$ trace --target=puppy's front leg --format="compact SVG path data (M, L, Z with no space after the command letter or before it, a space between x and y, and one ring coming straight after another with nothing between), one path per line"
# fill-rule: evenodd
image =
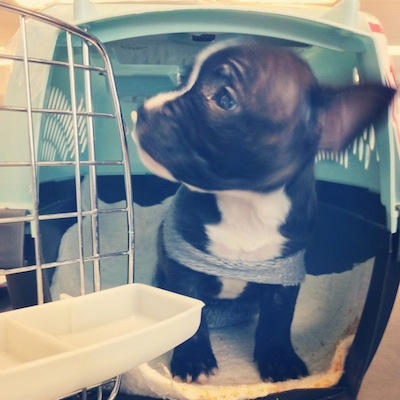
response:
M291 326L296 302L300 286L263 285L261 289L260 312L259 320L256 332L254 358L257 363L260 375L263 380L282 381L308 375L307 367L294 350L291 341Z
M174 351L171 363L171 371L174 376L178 376L183 380L187 382L195 381L199 383L206 383L209 376L215 373L218 367L217 362L212 350L209 335L207 323L203 315L202 316L201 324L195 335L174 349Z
M171 371L173 376L180 377L183 381L205 383L209 375L214 374L217 369L217 362L212 350L209 334L208 326L203 309L199 328L194 336L175 348L173 354L171 362ZM160 240L159 253L159 263L157 269L156 280L157 286L164 289L203 300L205 303L207 298L213 297L220 289L220 284L215 277L193 271L173 260L166 255L164 247Z

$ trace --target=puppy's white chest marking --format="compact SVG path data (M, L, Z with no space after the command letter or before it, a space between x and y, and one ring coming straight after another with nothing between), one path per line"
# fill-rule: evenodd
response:
M213 254L222 258L247 261L258 261L272 259L280 256L286 240L279 231L280 226L285 222L291 207L290 199L286 195L282 188L271 193L264 194L240 191L217 192L217 203L221 213L221 222L216 225L206 225L206 232L210 241L208 249Z

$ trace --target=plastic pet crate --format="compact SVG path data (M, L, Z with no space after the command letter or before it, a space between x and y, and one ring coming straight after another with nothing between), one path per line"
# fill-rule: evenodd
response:
M46 14L80 26L87 33L58 25L48 16L36 23L30 19L31 13L23 14L19 40L0 59L12 62L9 87L0 113L0 179L6 189L0 192L0 251L1 273L5 274L14 308L58 298L59 293L77 295L130 282L151 283L156 228L176 186L151 176L138 159L130 133L132 127L130 115L148 96L175 88L185 81L196 54L209 44L230 38L250 35L260 37L274 45L289 47L307 61L322 84L338 86L353 83L376 82L394 86L394 75L386 49L387 44L379 21L358 11L358 1L344 0L318 4L285 2L210 1L180 2L81 2L54 5L45 10ZM257 386L257 398L289 400L355 399L365 373L379 344L391 311L399 281L400 128L398 124L398 101L397 97L382 122L370 128L342 153L321 152L316 159L317 185L320 207L316 236L307 253L307 273L311 287L315 281L322 295L306 301L335 303L338 297L355 301L312 317L299 307L298 330L304 329L301 321L308 319L333 331L345 308L348 318L341 339L352 339L345 350L339 375L332 381L303 381L281 386ZM121 399L149 397L232 399L240 392L242 398L252 398L246 385L192 386L188 388L175 383L151 364L147 364L123 379L127 389L115 396ZM135 269L133 273L133 213L135 217ZM14 8L1 6L11 12Z

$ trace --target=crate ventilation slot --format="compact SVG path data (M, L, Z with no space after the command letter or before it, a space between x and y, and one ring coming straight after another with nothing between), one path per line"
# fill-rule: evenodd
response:
M44 116L44 127L40 143L39 154L39 160L46 161L68 161L75 158L73 121L70 101L60 89L53 87L51 90L48 101L48 108L56 112ZM87 135L86 116L80 115L83 110L83 99L81 98L77 106L77 125L80 150L82 154L86 151L87 145Z
M349 155L352 154L359 162L363 164L365 170L369 170L370 162L374 155L379 163L379 154L376 145L376 139L374 127L372 125L370 128L364 131L362 136L354 140L353 144L344 150L339 152L327 151L322 150L317 153L316 162L326 161L332 161L337 163L347 169L349 165Z

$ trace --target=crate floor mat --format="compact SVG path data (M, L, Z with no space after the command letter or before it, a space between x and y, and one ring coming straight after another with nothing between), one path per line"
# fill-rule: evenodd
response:
M221 399L253 399L277 392L295 389L331 387L337 383L342 375L347 353L360 319L371 277L374 259L370 257L353 263L347 267L334 268L325 273L307 274L298 297L292 329L292 341L298 353L308 366L310 376L285 382L274 383L261 381L252 359L255 323L220 329L211 330L211 339L213 348L218 360L219 368L218 373L210 378L209 382L203 385L183 383L171 377L168 365L171 353L166 354L151 362L140 366L124 374L121 392L160 398L197 400L204 399L214 400ZM156 245L157 229L170 202L170 197L158 204L147 206L135 205L135 282L151 283L156 259ZM117 251L126 238L126 222L121 218L107 214L100 214L100 241L103 253ZM53 277L51 291L53 299L57 299L61 293L78 296L80 289L79 270L77 266L58 267ZM112 287L122 283L126 277L126 267L123 262L119 265L117 260L106 260L101 266L102 288ZM60 243L59 260L77 257L77 226L73 225L65 233ZM90 220L85 218L83 222L84 246L90 248L91 232ZM92 291L91 278L92 274L89 268L86 272L86 291ZM111 206L99 201L99 208ZM124 206L120 201L111 205L117 207Z
M163 398L185 400L255 399L283 391L298 389L331 387L338 383L343 373L346 356L356 330L364 298L367 290L372 263L368 262L356 267L351 271L331 276L307 277L299 296L292 328L292 340L297 351L309 368L310 376L296 380L274 383L261 381L252 358L254 342L254 325L240 326L211 330L211 341L219 366L218 373L210 377L208 384L183 383L172 377L168 366L171 353L162 356L123 375L123 390L127 393Z

